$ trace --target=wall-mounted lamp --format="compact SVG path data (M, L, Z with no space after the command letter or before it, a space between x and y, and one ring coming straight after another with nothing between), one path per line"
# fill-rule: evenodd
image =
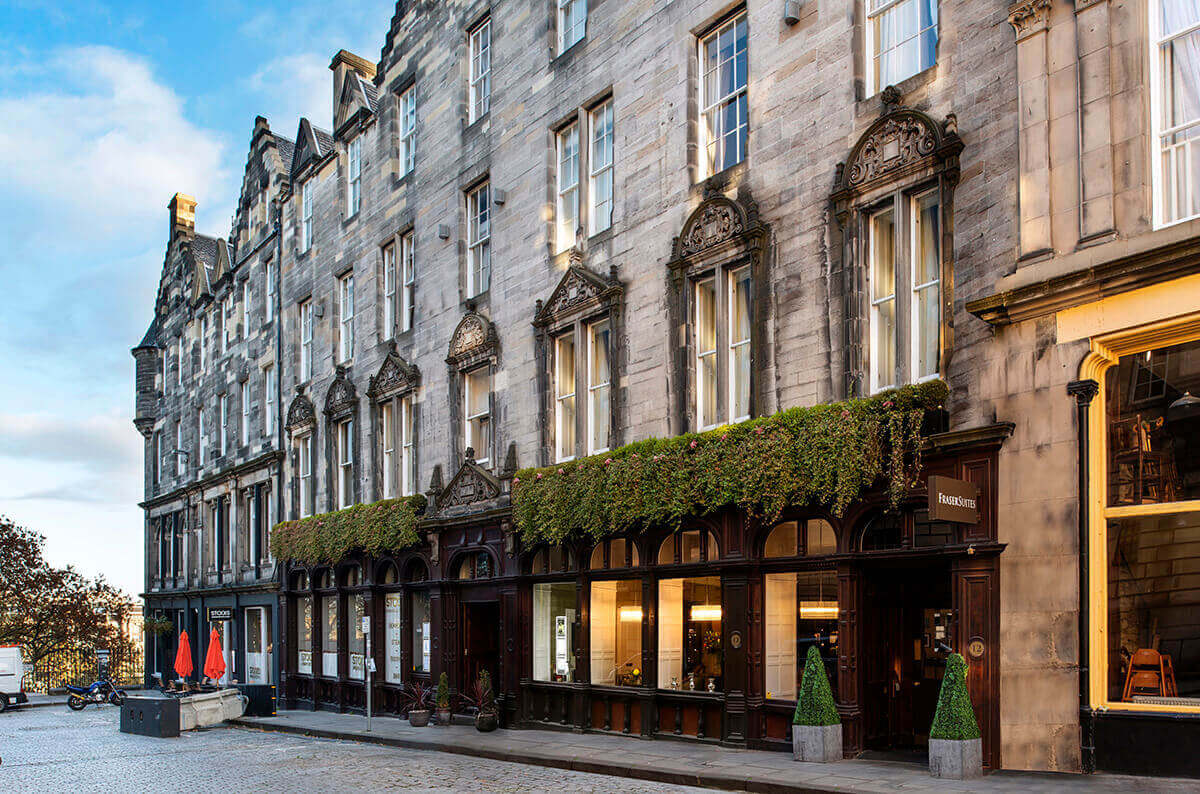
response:
M493 202L497 205L504 205L506 201L506 191L497 189L493 191Z
M437 234L440 239L445 240L449 239L451 233L450 228L447 224L439 224L437 228Z
M324 301L319 301L314 308L314 313L317 318L322 318L324 315Z
M799 0L785 0L784 7L784 23L790 26L797 24L800 19L800 14L801 4Z

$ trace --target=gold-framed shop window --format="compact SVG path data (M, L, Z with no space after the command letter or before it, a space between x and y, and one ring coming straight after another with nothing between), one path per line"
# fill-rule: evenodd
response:
M1081 368L1081 379L1095 381L1100 387L1088 410L1089 691L1092 708L1147 712L1200 713L1200 313L1092 337L1091 350Z

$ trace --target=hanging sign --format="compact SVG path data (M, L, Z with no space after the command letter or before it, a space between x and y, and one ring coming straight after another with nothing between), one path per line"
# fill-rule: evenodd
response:
M975 525L979 520L979 511L978 507L979 489L976 484L962 480L935 475L928 478L928 507L930 520L951 522Z

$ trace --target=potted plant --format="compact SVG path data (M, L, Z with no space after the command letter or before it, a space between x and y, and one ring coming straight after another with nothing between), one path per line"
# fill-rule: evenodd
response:
M967 664L962 654L952 653L948 660L930 733L929 748L929 764L931 775L938 777L962 779L982 776L982 753L980 733L966 684Z
M451 724L452 715L450 705L450 698L447 674L443 671L439 677L436 693L436 721L439 726L447 726Z
M802 675L800 691L793 719L793 753L795 761L822 762L836 761L842 759L842 728L824 665L816 645L810 645Z
M475 712L475 724L478 731L489 732L498 728L498 711L495 701L490 675L487 670L481 670L476 681L467 697L470 706Z
M424 727L428 725L431 712L430 707L432 700L432 688L422 681L417 680L410 682L404 693L404 707L411 725L415 727Z

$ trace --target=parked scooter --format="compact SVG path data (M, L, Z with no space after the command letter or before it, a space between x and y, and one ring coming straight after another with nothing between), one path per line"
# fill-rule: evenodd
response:
M72 711L81 711L89 704L94 703L98 704L109 703L119 706L123 704L126 696L125 691L115 688L107 677L103 677L87 687L82 687L65 684L69 694L67 705Z

